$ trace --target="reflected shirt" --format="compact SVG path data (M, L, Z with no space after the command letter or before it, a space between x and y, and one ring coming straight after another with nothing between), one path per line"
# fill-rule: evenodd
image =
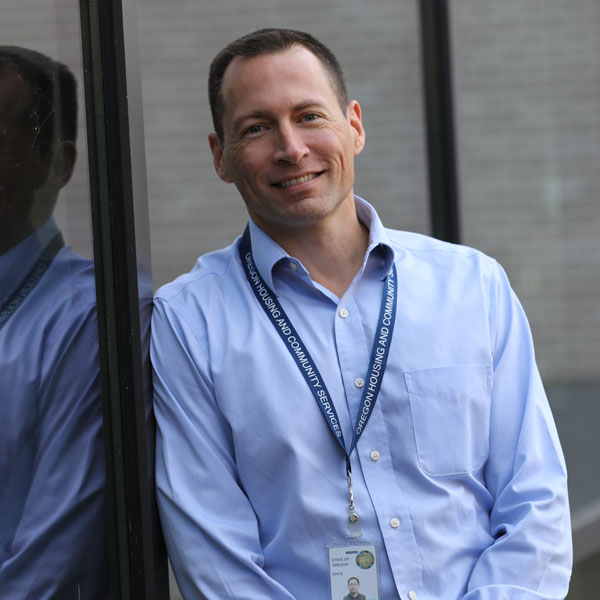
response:
M93 262L75 255L68 247L62 247L43 276L0 330L0 420L3 424L0 441L0 597L8 600L28 598L103 598L107 579L104 484L104 455L101 432L102 422ZM0 305L4 305L39 258L43 250L59 231L52 218L41 228L0 257Z
M499 264L478 251L412 233L385 229L370 204L357 197L357 214L371 235L362 267L341 299L311 279L305 267L250 221L254 262L308 348L330 392L346 440L350 440L365 381L385 278L394 262L398 272L398 295L395 328L379 397L351 459L356 509L361 518L363 539L379 545L380 599L483 600L506 598L556 599L565 597L572 563L565 465L553 420L534 360L532 341L525 315ZM154 368L155 410L157 421L157 491L163 529L177 581L186 600L204 598L287 599L329 598L330 590L327 545L349 536L345 459L302 374L258 302L243 272L236 242L228 248L200 257L192 271L160 289L155 298L151 351Z

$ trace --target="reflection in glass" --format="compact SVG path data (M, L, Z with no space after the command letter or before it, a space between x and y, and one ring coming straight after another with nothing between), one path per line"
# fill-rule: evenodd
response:
M73 253L65 243L52 215L61 189L69 182L76 160L77 100L75 79L66 67L37 52L13 46L1 46L0 51L0 423L0 597L7 599L42 598L104 598L106 577L104 470L93 263Z

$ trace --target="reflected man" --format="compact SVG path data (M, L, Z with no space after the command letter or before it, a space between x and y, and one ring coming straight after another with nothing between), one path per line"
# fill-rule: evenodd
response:
M70 180L76 158L77 105L76 82L69 69L36 51L12 46L0 46L0 391L0 419L3 425L0 446L0 597L8 599L105 598L106 583L104 468L93 263L76 255L66 246L52 214L61 188Z
M499 600L503 598L559 599L566 595L571 563L570 528L564 458L535 362L530 331L522 309L498 263L478 251L383 226L373 206L354 194L354 162L366 143L360 104L348 98L340 66L327 47L302 32L266 29L238 39L217 55L210 68L209 91L215 131L208 136L216 170L222 180L236 185L251 218L244 235L227 248L201 257L191 272L159 290L156 296L151 346L157 423L157 488L163 528L177 580L185 598L322 599L330 596L336 571L331 547L338 543L337 556L359 556L351 538L378 547L379 558L360 563L365 570L378 563L380 600Z

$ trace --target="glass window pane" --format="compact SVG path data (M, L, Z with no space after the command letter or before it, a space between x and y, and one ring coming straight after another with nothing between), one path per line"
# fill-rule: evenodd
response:
M0 596L7 599L42 598L107 598L105 481L94 277L92 247L78 3L72 0L44 3L28 0L10 0L4 3L0 23L0 263L0 420L3 424L0 445Z

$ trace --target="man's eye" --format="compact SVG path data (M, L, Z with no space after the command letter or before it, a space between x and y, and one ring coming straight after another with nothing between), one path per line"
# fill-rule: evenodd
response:
M250 135L255 135L262 132L264 128L262 125L252 125L244 130L243 135L245 136Z
M319 115L312 113L305 115L302 117L304 121L314 121L318 119L319 117Z

